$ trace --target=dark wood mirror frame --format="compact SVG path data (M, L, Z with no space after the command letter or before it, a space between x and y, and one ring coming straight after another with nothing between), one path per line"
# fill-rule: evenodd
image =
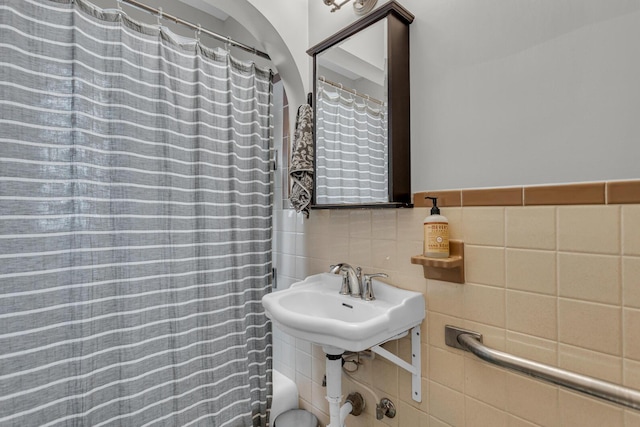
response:
M388 203L362 204L316 204L315 189L312 205L314 209L342 208L382 208L411 207L410 132L410 71L409 26L415 17L396 1L390 1L362 18L307 50L308 55L313 56L313 74L314 112L315 114L315 95L317 91L317 55L365 28L383 19L387 19L388 79L388 127L389 173Z

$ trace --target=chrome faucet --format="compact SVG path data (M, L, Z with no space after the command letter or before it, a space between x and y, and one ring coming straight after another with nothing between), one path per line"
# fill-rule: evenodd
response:
M357 297L362 298L362 270L360 267L354 268L348 264L344 263L340 263L335 265L331 265L329 272L335 274L342 273L343 280L340 292L341 295L349 295L353 297Z

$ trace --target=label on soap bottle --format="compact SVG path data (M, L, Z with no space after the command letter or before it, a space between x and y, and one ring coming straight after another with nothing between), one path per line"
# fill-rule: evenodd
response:
M449 236L448 223L440 222L433 222L429 223L424 223L424 229L425 255L429 253L434 254L446 254L447 257L449 253Z

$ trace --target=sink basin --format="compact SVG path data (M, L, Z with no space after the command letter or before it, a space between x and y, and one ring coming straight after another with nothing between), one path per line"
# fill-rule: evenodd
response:
M342 281L341 275L325 273L307 277L304 281L293 283L289 289L265 295L262 300L267 316L283 331L293 336L327 347L349 351L361 351L395 338L421 323L425 316L425 303L422 293L403 290L373 279L373 288L377 300L370 301L339 294Z

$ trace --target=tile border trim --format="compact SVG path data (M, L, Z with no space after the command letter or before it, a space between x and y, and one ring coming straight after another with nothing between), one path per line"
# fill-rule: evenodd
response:
M413 202L415 207L431 207L431 202L424 197L438 197L438 205L443 207L496 206L528 206L551 205L586 205L623 204L635 204L640 203L640 180L610 181L553 185L523 186L487 188L481 189L468 189L437 191L414 192Z

